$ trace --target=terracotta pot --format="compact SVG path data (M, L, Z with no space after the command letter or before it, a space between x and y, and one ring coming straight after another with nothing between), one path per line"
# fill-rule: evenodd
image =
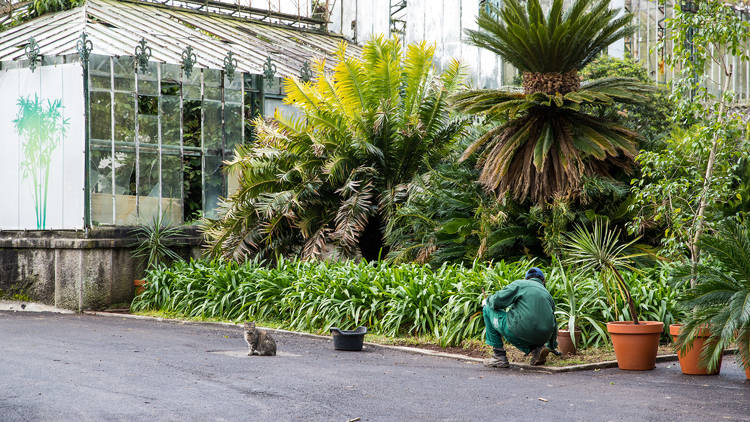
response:
M652 370L655 366L656 358L660 336L663 331L663 322L659 321L641 321L637 325L630 321L617 321L607 323L607 328L612 340L619 368L625 370Z
M749 367L745 369L746 379L749 380L750 380L750 367ZM737 361L740 367L741 369L743 365L741 355L738 355L737 357ZM742 347L741 343L739 346L740 350L742 348ZM742 354L742 350L739 351L740 354Z
M692 346L688 352L684 354L678 350L677 351L679 361L682 372L689 375L715 375L720 372L721 362L721 357L716 369L712 372L708 372L705 366L700 363L700 354L708 337L710 336L710 331L706 328L702 328L693 342ZM682 324L673 324L669 326L670 334L675 344L682 328Z
M573 355L577 353L577 348L572 342L569 330L564 330L560 329L558 332L558 347L560 352L564 355ZM581 338L581 332L576 329L575 336L576 344L580 344Z
M145 290L146 280L134 280L135 291L136 295L140 295Z

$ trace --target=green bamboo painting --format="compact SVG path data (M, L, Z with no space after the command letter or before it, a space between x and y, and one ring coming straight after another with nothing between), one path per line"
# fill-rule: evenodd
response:
M13 122L18 134L23 140L23 160L20 164L23 178L32 180L37 229L42 230L46 225L47 195L51 162L53 153L64 137L69 123L69 119L65 119L62 114L63 105L61 100L47 100L46 103L40 100L36 94L33 98L29 97L19 97L17 102L18 108L18 113L16 118Z

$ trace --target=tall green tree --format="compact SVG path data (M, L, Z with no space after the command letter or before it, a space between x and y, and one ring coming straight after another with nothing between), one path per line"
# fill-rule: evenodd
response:
M229 165L229 170L239 177L240 187L219 206L219 218L205 221L203 227L212 255L239 259L249 256L273 258L278 254L307 258L336 253L349 257L360 255L367 259L377 259L383 246L383 230L397 203L407 194L406 186L415 176L442 158L463 130L464 122L451 119L447 99L462 83L463 77L460 63L453 61L443 73L436 72L433 63L434 47L416 43L404 48L399 41L375 38L364 46L361 58L348 56L343 44L337 54L338 62L332 75L324 73L322 62L316 65L316 78L307 83L291 78L285 80L286 102L298 108L302 114L296 118L277 113L273 121L256 120L257 139L255 145L237 148L236 157Z
M700 1L695 8L686 9L676 4L674 17L667 22L671 34L669 40L674 49L669 61L677 76L672 82L672 96L676 105L672 118L681 128L676 129L666 141L667 148L661 151L642 151L637 159L642 168L643 177L633 183L634 203L632 208L638 212L631 228L632 232L642 232L656 223L663 231L664 253L679 256L688 256L694 268L702 261L701 240L705 231L712 231L724 217L724 208L729 201L742 199L740 186L742 158L747 156L750 149L747 125L730 107L740 99L731 89L736 60L747 62L749 58L745 49L750 38L750 24L730 5L718 0ZM721 71L718 82L706 70L715 67Z
M619 168L628 168L637 150L636 133L593 112L597 109L620 103L639 103L646 99L645 94L652 89L631 78L607 78L581 82L578 72L614 42L635 32L635 27L631 25L632 15L609 8L609 0L576 0L567 10L563 10L563 0L554 0L546 16L538 0L528 0L524 8L519 0L506 0L501 10L492 6L478 16L478 30L466 30L470 43L498 54L518 69L523 75L523 89L483 89L464 92L453 97L456 109L468 113L485 115L500 122L466 149L463 158L479 152L480 182L500 196L509 194L517 201L531 200L540 204L555 198L576 196L585 176L608 176Z

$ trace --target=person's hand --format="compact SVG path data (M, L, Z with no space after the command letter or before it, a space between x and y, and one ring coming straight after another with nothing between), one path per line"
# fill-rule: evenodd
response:
M483 308L484 307L486 306L487 298L482 298L481 304Z

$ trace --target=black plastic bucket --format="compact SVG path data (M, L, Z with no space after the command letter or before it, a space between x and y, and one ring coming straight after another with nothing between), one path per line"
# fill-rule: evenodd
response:
M334 349L336 350L351 351L362 351L364 338L367 331L366 327L361 326L354 330L343 330L333 327L330 329L333 337Z

